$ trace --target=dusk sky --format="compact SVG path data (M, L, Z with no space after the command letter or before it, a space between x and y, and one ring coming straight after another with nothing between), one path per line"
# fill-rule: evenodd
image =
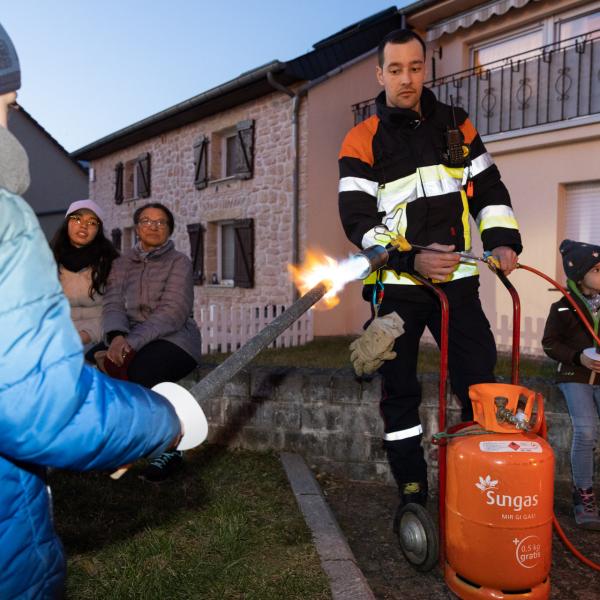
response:
M391 6L405 6L409 1L371 0L276 0L215 2L184 0L161 2L154 0L103 0L97 3L78 0L21 0L1 3L0 21L13 40L20 58L23 79L18 101L67 151L73 151L117 130L234 78L240 74L274 60L289 60L311 50L313 44L343 28Z

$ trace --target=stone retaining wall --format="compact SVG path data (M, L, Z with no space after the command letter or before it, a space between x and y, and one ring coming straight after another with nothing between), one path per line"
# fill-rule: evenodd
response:
M300 453L312 465L325 472L351 479L393 482L381 444L382 422L379 414L380 380L378 376L369 382L356 380L349 368L336 370L272 367L253 367L240 373L223 388L222 392L203 406L210 424L209 442L256 450L272 449ZM565 403L559 390L545 380L524 380L522 384L542 393L546 399L545 407L549 431L549 440L554 449L556 458L556 478L570 480L570 460L571 426ZM424 375L420 377L423 393L421 415L424 428L424 446L430 469L431 484L435 487L437 479L437 449L428 441L437 430L438 378L434 375ZM448 424L457 423L459 416L458 403L453 396L448 408ZM181 383L190 388L211 370L205 366ZM596 468L600 473L600 461L597 455Z

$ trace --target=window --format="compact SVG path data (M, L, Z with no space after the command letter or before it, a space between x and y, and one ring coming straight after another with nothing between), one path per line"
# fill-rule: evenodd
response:
M115 228L111 230L111 239L113 244L117 251L121 252L122 237L122 233L121 229L117 228Z
M235 276L235 225L231 223L229 224L222 224L220 230L221 239L220 248L220 275L221 283L225 285L233 285Z
M519 60L538 55L536 49L548 44L558 43L565 40L579 36L584 36L592 31L600 29L600 4L596 3L592 10L585 13L580 9L564 12L555 16L547 17L534 27L524 29L490 40L471 46L471 67L478 67L513 56L518 55Z
M227 178L250 179L253 175L254 151L254 120L246 120L239 122L236 126L219 131L212 134L211 167L210 179L214 181Z
M600 180L582 183L570 184L565 187L565 209L564 238L600 245Z
M226 177L234 176L237 172L238 160L238 155L240 151L236 131L234 133L223 138L223 149L222 153L224 160L222 171Z
M524 59L537 54L534 50L544 45L544 39L542 26L534 29L524 30L519 32L477 45L472 48L472 67L478 67L513 56L518 54L520 59Z
M225 286L251 288L254 284L254 236L252 219L244 219L244 220L226 221L216 223L216 245L217 249L216 256L216 269L211 278L211 283Z
M582 36L592 31L600 29L600 10L583 15L579 15L569 18L560 18L556 24L557 33L556 34L557 40L564 40L578 36Z
M208 183L208 144L209 140L206 136L202 136L194 145L194 184L197 189L202 189L206 187Z
M136 232L134 226L130 226L123 229L122 238L122 244L121 253L123 253L132 248L133 248L137 241L137 237Z
M124 168L123 163L120 162L115 165L115 190L114 199L116 205L122 204L123 200L123 174Z
M202 285L205 279L204 270L204 229L201 224L189 224L187 227L190 244L190 250L193 269L193 280L196 285Z
M136 158L125 163L118 163L115 167L115 203L120 204L125 200L130 200L140 198L146 198L150 196L151 171L150 154L146 153Z

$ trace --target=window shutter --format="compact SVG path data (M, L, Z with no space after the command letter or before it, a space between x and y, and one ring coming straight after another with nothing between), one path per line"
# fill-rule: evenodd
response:
M196 189L202 189L207 187L208 181L208 137L204 137L194 144L194 170L195 168L194 183Z
M150 153L146 153L138 157L136 165L137 189L137 195L141 198L148 198L151 194L151 172Z
M195 284L201 285L204 281L205 278L204 273L204 229L201 224L189 224L187 227L190 243L192 266L193 264L193 280Z
M122 246L122 233L121 229L117 228L111 230L111 236L112 242L117 251L121 252Z
M254 120L247 120L239 122L236 126L238 143L238 148L236 154L236 168L235 172L240 178L249 179L253 177L254 149Z
M115 194L114 196L115 204L119 205L122 204L124 196L123 193L123 174L124 168L123 163L120 162L115 165Z
M234 285L238 287L247 288L252 288L254 285L254 244L253 219L247 219L234 222L235 232L234 277Z

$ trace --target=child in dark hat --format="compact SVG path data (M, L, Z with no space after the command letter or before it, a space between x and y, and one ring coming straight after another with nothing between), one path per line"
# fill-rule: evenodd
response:
M573 427L571 462L574 486L573 493L575 522L582 528L600 530L600 518L593 488L594 452L598 439L600 408L600 354L596 354L594 340L576 312L565 297L551 306L542 341L543 348L547 355L558 361L557 372L557 382L566 400ZM597 331L600 318L600 246L565 239L560 246L570 296L582 310L589 324Z

